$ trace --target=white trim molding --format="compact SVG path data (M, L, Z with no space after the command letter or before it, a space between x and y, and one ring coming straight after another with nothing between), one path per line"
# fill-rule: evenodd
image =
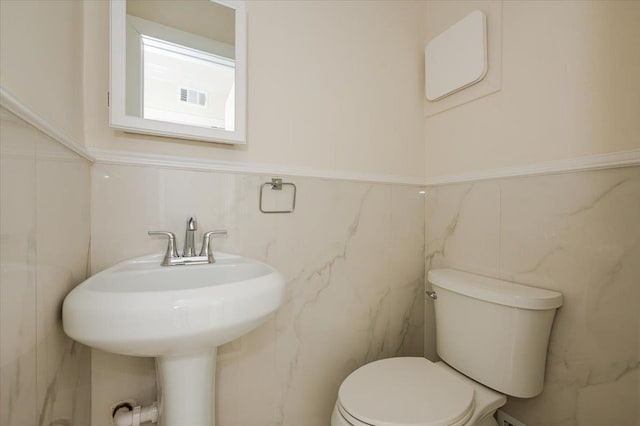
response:
M20 100L5 89L0 86L0 106L6 109L57 142L91 162L95 162L95 159L84 146L49 122L36 112L26 105Z
M481 171L437 176L427 178L423 185L428 186L435 186L503 178L555 174L634 166L640 165L640 149L623 151L579 157L516 166L512 166Z
M145 166L202 171L316 178L325 179L419 186L435 186L495 179L575 172L623 167L640 166L640 149L601 154L516 166L512 166L481 171L437 176L426 178L414 176L391 175L341 170L319 169L273 164L215 160L105 149L85 147L53 125L2 87L0 87L0 106L6 109L62 145L91 162L107 164Z
M93 148L87 149L97 163L108 164L158 167L198 171L206 171L232 173L316 178L325 179L419 186L435 186L504 178L554 174L634 166L640 166L640 149L537 163L520 166L513 166L482 171L438 176L425 179L421 177L390 175L349 171L318 169L262 163L255 163L240 161L227 161L146 153Z
M416 186L424 186L424 177L388 175L360 172L309 168L262 163L255 163L240 161L227 161L144 153L112 150L108 149L88 148L91 155L95 157L97 163L104 164L146 166L199 171L206 171L232 173L318 178L323 179L355 181L390 184L400 184Z

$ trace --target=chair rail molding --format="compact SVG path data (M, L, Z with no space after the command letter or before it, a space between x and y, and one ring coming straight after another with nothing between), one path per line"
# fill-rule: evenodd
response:
M563 159L524 165L511 166L464 173L442 175L429 177L425 180L424 185L430 187L451 184L479 181L493 179L567 173L614 168L636 166L640 165L640 149L631 149L633 150L622 151Z
M89 161L94 163L95 159L83 145L49 122L43 117L24 103L17 97L12 94L4 88L0 86L0 106L4 108L57 142Z
M271 175L294 177L304 177L335 180L391 184L398 184L416 186L423 186L424 177L412 176L389 175L363 172L300 167L266 163L257 163L241 161L229 161L157 154L94 148L89 147L89 151L96 159L96 163L107 164L147 166L202 171L248 174Z
M291 166L275 164L217 160L159 154L86 147L49 122L43 117L4 88L0 86L0 105L18 117L77 154L93 163L146 166L201 171L287 176L388 184L394 184L427 187L495 179L587 171L640 165L640 148L636 149L513 166L429 177L392 175L353 171Z

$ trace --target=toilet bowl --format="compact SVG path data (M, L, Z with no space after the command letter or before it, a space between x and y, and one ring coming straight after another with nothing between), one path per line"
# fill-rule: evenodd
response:
M459 426L463 425L484 426L497 426L493 416L497 409L506 403L506 397L462 375L443 362L434 363L424 358L416 357L402 357L386 359L370 363L353 372L341 385L331 419L331 426Z

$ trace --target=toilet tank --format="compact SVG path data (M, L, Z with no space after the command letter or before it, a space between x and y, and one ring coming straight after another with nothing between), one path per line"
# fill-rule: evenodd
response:
M436 341L437 353L446 363L467 376L491 388L508 395L524 398L536 396L543 391L545 367L549 337L556 309L562 305L562 294L556 292L485 277L450 269L433 269L428 274L428 280L438 297L435 301Z

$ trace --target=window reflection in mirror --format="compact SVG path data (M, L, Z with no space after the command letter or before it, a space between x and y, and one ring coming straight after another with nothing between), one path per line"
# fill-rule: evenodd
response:
M234 131L235 127L235 10L207 0L166 0L162 1L128 0L126 4L126 114L147 119Z

